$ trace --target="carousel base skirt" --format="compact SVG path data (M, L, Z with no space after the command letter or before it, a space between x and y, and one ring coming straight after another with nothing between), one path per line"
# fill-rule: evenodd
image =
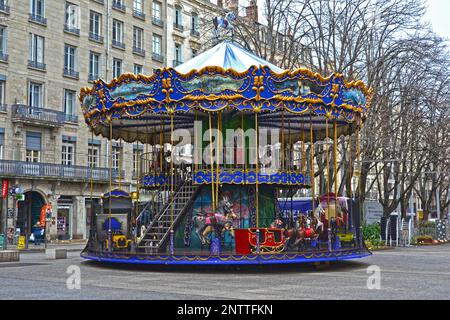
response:
M80 254L82 258L94 261L108 263L147 265L271 265L294 264L312 263L321 262L331 262L356 259L367 257L372 254L364 249L353 249L349 250L338 250L330 252L287 253L283 254L238 255L221 255L217 256L209 255L169 255L118 253L84 251Z

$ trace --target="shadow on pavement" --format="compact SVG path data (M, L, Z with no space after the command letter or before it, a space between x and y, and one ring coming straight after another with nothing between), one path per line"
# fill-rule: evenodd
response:
M264 273L267 274L284 272L282 273L303 273L326 272L336 272L349 271L357 269L366 269L370 264L366 263L362 260L357 261L343 261L333 262L329 264L325 264L315 265L310 263L286 265L258 265L236 266L225 266L221 265L215 266L202 266L182 265L178 266L168 265L140 265L113 263L109 263L92 261L84 261L80 264L86 266L95 268L108 270L139 271L157 272L192 273L201 272L206 274L219 272L223 273L258 274Z

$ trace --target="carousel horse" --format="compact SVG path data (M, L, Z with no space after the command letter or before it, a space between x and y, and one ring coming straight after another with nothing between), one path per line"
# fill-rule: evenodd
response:
M231 31L232 39L234 35L234 28L231 23L232 20L233 22L236 18L234 12L229 12L227 13L226 13L225 17L214 17L213 20L214 28L213 33L216 38L219 39L220 35L220 29L230 30Z
M319 226L320 221L315 216L309 217L302 215L297 222L295 228L286 231L286 244L287 248L299 248L301 244L303 246L306 240L315 240L319 237L322 232L322 225Z
M233 220L237 218L237 215L233 211L232 207L233 205L228 197L225 197L219 202L217 211L213 214L203 215L198 215L192 218L196 232L200 239L202 245L206 245L211 243L209 236L214 230L217 234L221 234L225 231L230 231L231 236L234 237Z

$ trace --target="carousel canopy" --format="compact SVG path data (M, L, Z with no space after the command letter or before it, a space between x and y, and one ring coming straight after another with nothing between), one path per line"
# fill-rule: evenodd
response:
M281 129L295 137L308 136L312 126L315 141L325 138L326 121L330 130L336 122L338 135L352 133L365 118L371 101L371 90L361 81L346 82L342 74L334 74L324 77L307 69L285 71L260 58L229 41L225 41L208 50L189 61L175 68L165 68L159 69L149 76L141 74L124 74L108 83L100 79L95 81L93 88L82 88L80 95L80 99L85 120L95 133L114 139L122 139L128 142L138 141L155 144L155 136L163 133L166 143L170 137L171 128L193 131L195 119L202 120L208 119L208 114L217 119L219 113L225 118L238 112L243 113L250 122L257 112L260 128Z
M194 70L200 70L212 66L222 67L224 70L231 69L240 72L244 72L253 66L268 66L273 71L277 73L282 73L284 70L245 50L239 46L229 41L225 41L200 54L187 62L180 65L175 68L177 72L186 74Z

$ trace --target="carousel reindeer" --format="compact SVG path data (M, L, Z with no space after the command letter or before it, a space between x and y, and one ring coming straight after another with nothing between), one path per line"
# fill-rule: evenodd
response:
M234 28L230 21L232 21L236 20L236 16L235 16L234 12L229 12L227 13L226 13L225 17L217 17L217 16L213 18L213 20L214 28L213 33L217 40L218 39L220 38L220 29L224 29L231 32L232 40L234 36Z
M226 231L230 231L231 236L234 237L233 220L237 218L237 215L233 211L232 207L233 205L228 197L223 197L221 201L219 202L217 211L213 214L207 215L198 215L192 218L196 232L200 239L202 245L207 245L211 243L209 236L214 230L219 235Z

